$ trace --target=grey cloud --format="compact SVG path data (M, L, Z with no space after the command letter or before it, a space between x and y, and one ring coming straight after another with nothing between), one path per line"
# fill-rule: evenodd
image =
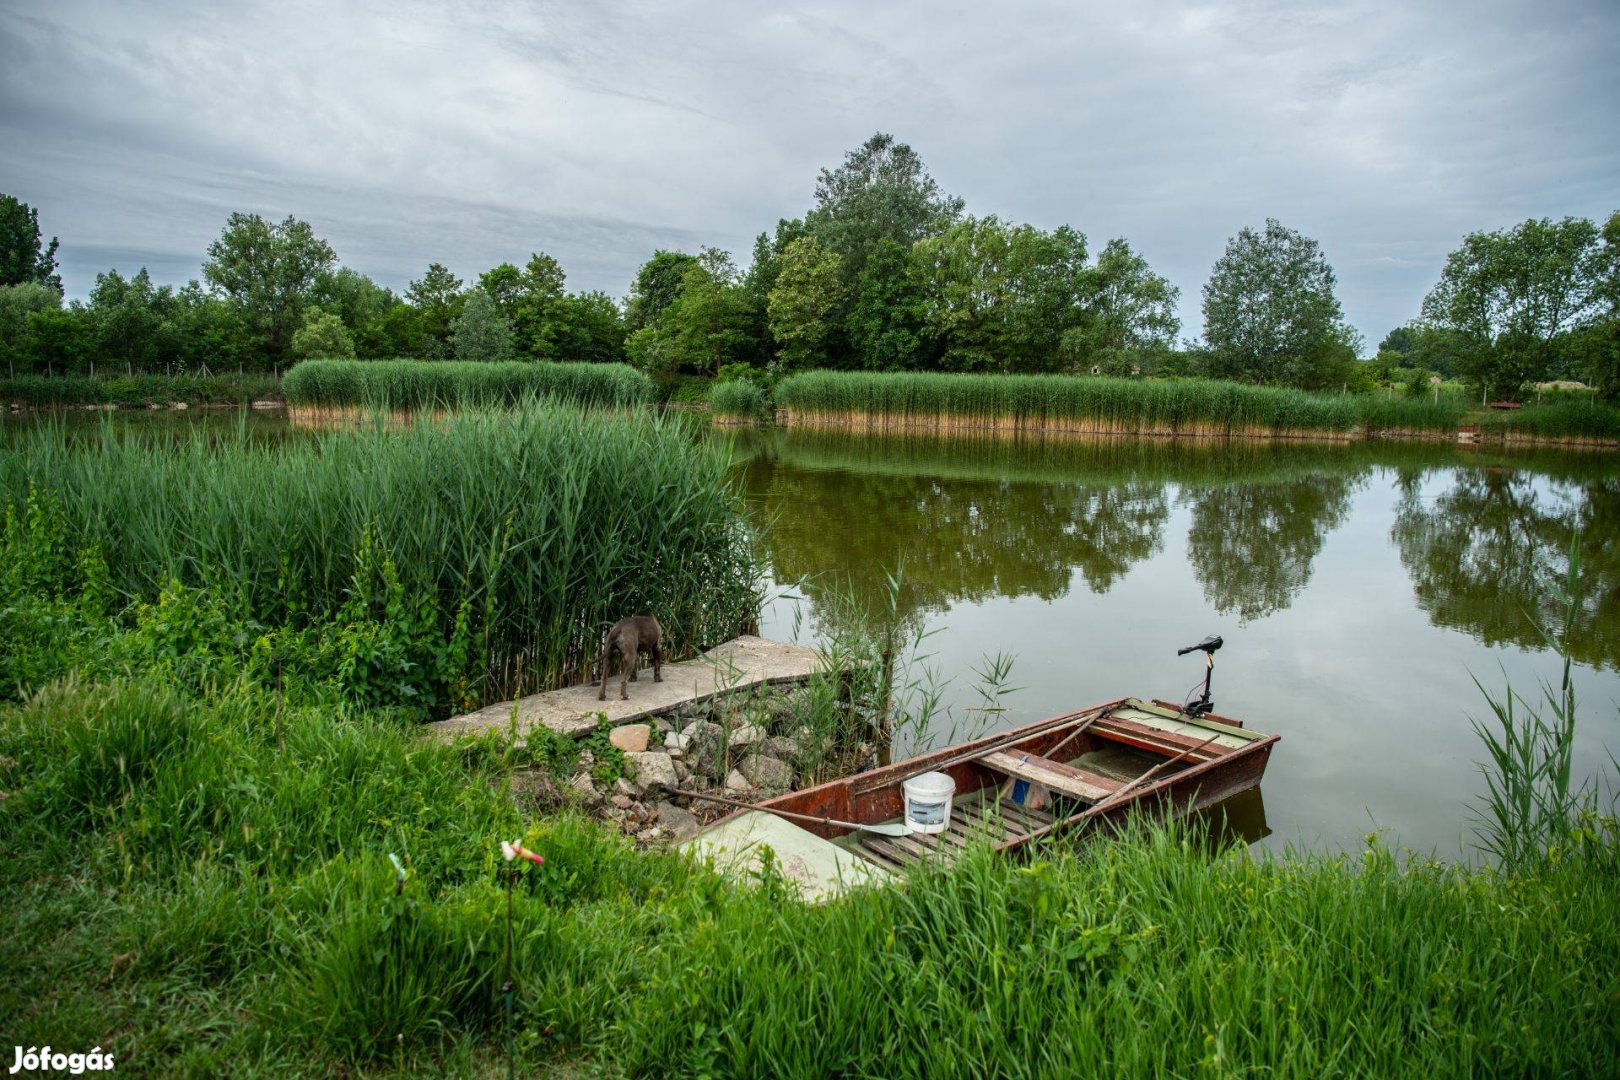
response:
M0 13L0 188L39 206L45 228L61 236L68 288L81 294L104 265L150 265L159 277L187 278L232 209L308 218L350 265L398 288L436 259L465 277L540 249L559 257L575 286L619 293L654 247L726 246L745 258L753 235L809 206L816 172L878 129L910 142L971 211L1082 229L1096 246L1123 235L1181 288L1188 334L1198 331L1199 289L1229 236L1272 215L1318 239L1335 265L1347 314L1371 341L1413 315L1445 256L1469 230L1505 226L1529 216L1604 215L1620 206L1620 152L1612 131L1620 84L1610 55L1620 19L1613 4L1270 3L1022 3L953 8L933 3L362 3L64 3Z

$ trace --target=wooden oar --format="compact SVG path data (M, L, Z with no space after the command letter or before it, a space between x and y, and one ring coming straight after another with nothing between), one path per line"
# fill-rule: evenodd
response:
M854 830L892 837L907 837L914 831L905 823L881 824L864 824L844 821L827 817L821 817L756 805L715 795L684 790L662 784L662 789L669 794L704 800L740 809L758 811L778 816L786 819Z

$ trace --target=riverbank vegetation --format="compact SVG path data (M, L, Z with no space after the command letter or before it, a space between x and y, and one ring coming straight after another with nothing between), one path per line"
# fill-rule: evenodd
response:
M769 399L767 393L755 383L742 380L730 380L715 383L711 389L708 401L711 414L717 418L735 420L748 420L761 419L765 416Z
M794 422L1074 430L1112 434L1253 435L1454 433L1463 411L1457 403L1345 394L1310 394L1302 391L1207 380L1158 381L1052 376L911 374L875 374L815 371L789 377L776 386L775 402Z
M280 402L280 380L264 373L205 375L197 372L159 375L83 375L50 377L39 375L0 378L0 407L57 408L93 406L123 408L165 407L180 404L206 406L244 406L261 401Z
M817 176L811 206L758 235L746 268L725 250L657 251L636 271L622 303L600 291L572 292L559 262L538 251L521 267L506 262L465 280L435 261L398 293L339 263L335 251L303 221L233 213L205 254L201 279L179 287L154 282L146 271L101 273L84 299L64 301L54 242L42 240L37 210L0 195L0 359L5 375L239 369L277 373L307 357L633 363L668 392L685 375L717 376L729 365L747 365L775 377L810 370L1195 376L1312 390L1394 390L1421 398L1436 378L1464 380L1475 400L1520 400L1539 382L1581 379L1608 403L1620 399L1620 211L1603 221L1543 219L1465 237L1420 305L1422 314L1369 349L1343 317L1333 266L1318 242L1274 219L1236 229L1202 288L1203 338L1185 342L1178 311L1181 292L1123 237L1098 245L1069 224L1050 229L971 213L932 177L912 147L879 133Z
M758 599L748 527L727 478L725 450L694 441L673 422L645 414L581 424L577 410L537 403L501 414L475 412L386 434L369 425L264 443L245 429L144 440L110 424L87 436L57 424L32 425L0 442L4 607L0 609L0 694L12 696L72 671L94 676L155 667L194 687L239 679L280 686L295 700L346 700L432 716L563 684L589 664L605 628L627 611L657 610L677 655L729 639L756 616Z
M1373 837L1363 855L1251 858L1179 827L1139 831L1075 854L1052 844L1025 866L979 852L948 873L916 872L907 884L812 908L768 870L748 887L730 886L672 854L646 853L569 814L533 820L504 778L532 752L491 742L453 746L424 742L389 720L340 709L289 708L271 692L238 685L200 700L146 676L135 682L62 684L0 714L0 964L0 1010L22 1044L116 1051L119 1070L138 1075L320 1076L358 1067L377 1075L496 1072L509 1051L525 1076L583 1061L606 1076L982 1076L1068 1073L1081 1060L1118 1076L1269 1071L1289 1075L1605 1074L1620 1040L1610 974L1620 963L1613 833L1587 831L1507 872L1400 858ZM547 860L516 875L513 893L513 1028L503 1012L505 873L495 842L517 837Z
M550 398L585 407L620 408L650 402L654 385L646 375L624 364L391 360L385 361L314 359L297 364L282 380L282 390L290 406L302 408L349 407L362 409L424 411L486 407L514 407L539 398Z

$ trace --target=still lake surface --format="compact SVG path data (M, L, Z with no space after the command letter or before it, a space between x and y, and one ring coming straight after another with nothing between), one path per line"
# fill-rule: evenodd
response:
M1560 664L1535 625L1560 626L1569 536L1579 526L1584 605L1569 640L1581 708L1576 753L1579 774L1613 782L1609 752L1620 750L1620 458L1599 454L1481 451L1429 444L1351 444L1121 440L1094 442L767 429L712 434L731 441L750 512L761 525L776 596L761 623L766 637L811 639L828 588L844 588L876 611L885 606L887 571L903 568L902 613L931 632L921 647L956 716L934 732L937 745L974 723L979 668L998 651L1015 657L1005 711L982 729L996 730L1125 695L1184 700L1203 674L1201 656L1176 657L1176 648L1221 634L1213 687L1217 710L1281 737L1260 795L1233 808L1233 826L1270 848L1357 849L1375 829L1397 844L1450 859L1471 855L1469 803L1482 793L1481 747L1469 720L1491 715L1475 682L1540 698L1540 683L1559 680Z
M971 438L807 430L715 428L701 437L731 442L739 486L762 533L767 565L776 585L761 624L766 637L812 641L828 590L843 590L876 611L886 607L886 573L903 568L900 610L913 627L928 631L921 668L947 680L943 702L954 712L930 733L934 746L1128 695L1183 700L1202 678L1201 656L1176 657L1176 648L1221 634L1212 693L1218 711L1280 736L1261 792L1226 807L1227 825L1264 846L1353 851L1376 829L1394 843L1449 859L1472 856L1469 805L1482 793L1481 748L1469 719L1491 716L1474 678L1496 693L1506 681L1533 700L1561 671L1535 624L1560 626L1569 539L1580 528L1583 606L1569 640L1580 707L1575 764L1580 777L1615 783L1609 752L1620 756L1620 455L1463 449L1449 445ZM270 442L293 435L284 414L194 410L112 413L111 422L156 436L248 429ZM1004 711L986 722L974 672L997 653L1014 657ZM0 431L45 421L93 428L101 415L0 416Z

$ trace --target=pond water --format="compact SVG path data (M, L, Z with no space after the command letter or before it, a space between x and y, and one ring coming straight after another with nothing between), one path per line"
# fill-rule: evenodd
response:
M1446 445L979 438L877 435L844 431L716 429L702 437L731 441L749 512L761 526L774 590L761 624L766 637L811 641L830 590L851 594L874 612L886 608L887 574L901 568L900 615L926 633L923 668L948 681L943 700L953 713L926 735L936 745L1128 695L1184 700L1203 676L1201 656L1176 657L1176 648L1221 634L1213 687L1217 710L1281 737L1261 791L1225 807L1228 825L1271 848L1355 849L1376 829L1396 843L1446 858L1471 855L1469 802L1482 794L1481 747L1469 720L1491 715L1474 678L1496 693L1506 681L1532 699L1561 673L1536 624L1560 625L1569 536L1580 527L1583 605L1569 640L1580 707L1577 773L1614 783L1609 753L1620 755L1620 456L1592 453L1473 451ZM247 429L268 441L289 435L285 413L192 410L116 414L116 424L156 435ZM1014 658L1002 714L977 713L976 671L998 652ZM101 415L0 416L0 431L40 422L99 426Z
M1282 736L1259 796L1243 801L1239 828L1271 847L1356 848L1376 829L1398 844L1451 859L1471 853L1469 802L1483 791L1481 746L1469 720L1491 715L1474 678L1495 692L1505 681L1532 698L1561 671L1535 624L1560 625L1569 536L1579 525L1584 604L1569 640L1580 702L1577 771L1612 781L1608 749L1620 753L1620 464L1609 455L1479 451L1429 444L1320 444L1140 440L1096 442L942 438L796 429L716 433L732 440L750 512L764 525L767 560L778 589L761 625L766 636L809 638L831 588L851 592L874 611L885 607L887 571L903 568L900 613L931 632L921 646L956 716L933 733L938 743L970 724L987 655L1014 656L1005 711L983 730L999 729L1126 695L1184 700L1203 674L1201 656L1176 657L1177 647L1222 634L1212 689L1218 711Z

